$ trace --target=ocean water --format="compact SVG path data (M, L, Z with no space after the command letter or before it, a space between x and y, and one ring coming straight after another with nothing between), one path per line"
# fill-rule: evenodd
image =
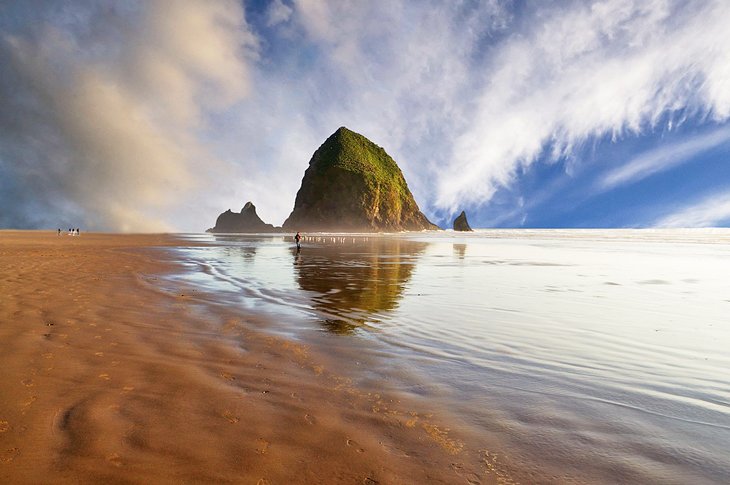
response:
M209 246L180 248L178 254L186 269L179 277L212 293L223 304L272 316L269 331L352 355L354 348L367 366L361 370L363 382L380 382L451 413L473 433L488 436L524 475L521 482L588 483L730 483L730 230L488 230L465 234L451 232L386 235L311 235L298 253L290 236L188 235L190 242L206 241Z

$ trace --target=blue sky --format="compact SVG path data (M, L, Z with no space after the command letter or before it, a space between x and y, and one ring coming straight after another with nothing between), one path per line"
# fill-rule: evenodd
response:
M211 226L219 212L253 201L264 221L280 225L292 209L297 189L312 153L337 128L344 125L383 146L399 163L422 211L444 228L464 209L474 227L694 227L730 225L730 4L724 1L629 0L530 2L508 1L346 1L299 0L249 1L158 0L138 1L4 1L0 21L0 227L41 228L79 226L92 230L139 231L199 231Z

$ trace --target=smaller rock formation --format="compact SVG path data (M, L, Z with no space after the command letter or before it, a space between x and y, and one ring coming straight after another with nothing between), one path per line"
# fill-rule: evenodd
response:
M213 228L208 229L206 232L215 233L266 233L275 232L278 230L271 224L264 223L257 215L255 206L250 201L245 204L240 213L233 213L230 209L219 215Z
M464 232L473 231L471 227L469 226L466 215L463 210L460 215L455 219L453 223L453 227L454 231L460 231Z

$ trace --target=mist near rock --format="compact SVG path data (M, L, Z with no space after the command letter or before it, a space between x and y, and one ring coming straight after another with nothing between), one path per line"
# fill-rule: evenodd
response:
M56 3L10 4L9 11L22 21L4 21L0 49L0 65L4 66L0 75L0 191L5 209L0 214L0 226L22 228L80 226L97 230L146 231L170 229L170 213L195 209L186 199L211 182L208 178L226 169L200 139L209 113L224 109L242 99L249 91L249 71L246 59L255 52L254 37L246 35L247 25L241 5L236 1L156 0L136 3Z

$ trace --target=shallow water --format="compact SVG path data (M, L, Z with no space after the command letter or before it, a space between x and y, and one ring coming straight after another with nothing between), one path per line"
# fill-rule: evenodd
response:
M189 236L191 241L207 241L211 246L183 248L179 256L189 270L179 276L214 293L221 302L274 316L269 330L299 340L357 350L370 357L362 379L380 379L390 387L448 410L475 433L491 436L524 474L523 481L614 483L730 483L730 295L730 230L489 230L464 235L450 232L376 236L319 235L307 238L299 253L288 236Z

